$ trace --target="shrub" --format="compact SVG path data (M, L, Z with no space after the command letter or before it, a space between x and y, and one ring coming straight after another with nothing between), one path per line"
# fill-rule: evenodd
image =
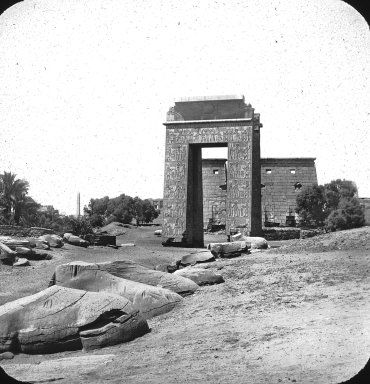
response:
M299 215L299 225L306 227L314 227L323 226L325 218L325 195L323 186L319 186L313 185L304 188L297 197L297 202L296 211Z
M330 213L325 222L326 226L329 231L333 231L354 228L363 226L365 222L364 215L364 209L355 197L349 198L341 199L338 204L338 208L330 212Z
M93 228L91 224L90 219L85 217L76 218L72 216L69 217L70 223L70 227L72 228L71 232L75 235L79 236L83 236L94 233L93 232Z
M364 216L364 211L357 197L357 187L353 181L336 179L323 186L310 186L303 189L297 197L297 205L296 210L300 218L299 222L301 226L310 227L312 228L325 226L327 230L332 231L339 229L348 229L363 226L365 221Z

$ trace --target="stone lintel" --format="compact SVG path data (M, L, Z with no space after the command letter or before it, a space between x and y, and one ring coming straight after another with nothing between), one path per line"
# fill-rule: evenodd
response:
M282 167L297 166L306 164L313 165L316 159L315 157L300 157L298 158L262 158L260 159L261 165L263 167L276 165Z
M253 121L253 119L251 118L237 118L233 119L227 119L207 120L196 120L176 121L167 121L162 124L166 126L173 125L185 125L185 126L189 124L207 124L228 123L232 122L243 123L249 123Z

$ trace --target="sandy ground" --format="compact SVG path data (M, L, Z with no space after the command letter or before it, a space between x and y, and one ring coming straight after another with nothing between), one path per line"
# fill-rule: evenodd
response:
M0 361L3 368L17 379L38 382L77 383L227 383L338 383L349 379L363 367L370 356L370 305L369 301L370 279L370 227L359 230L347 231L313 239L284 242L281 247L228 260L221 260L203 265L224 275L225 284L201 287L194 295L186 297L172 312L149 320L150 333L129 343L90 352L77 351L46 355L18 355L12 360ZM151 267L157 264L173 261L188 253L189 249L161 247L160 238L153 236L155 228L131 229L118 238L117 244L135 242L135 247L115 249L100 247L84 249L67 245L61 249L52 251L53 259L48 261L33 261L31 266L20 269L4 266L0 266L0 304L38 291L47 287L55 265L73 260L96 261L130 259ZM206 236L206 242L223 240L222 236Z

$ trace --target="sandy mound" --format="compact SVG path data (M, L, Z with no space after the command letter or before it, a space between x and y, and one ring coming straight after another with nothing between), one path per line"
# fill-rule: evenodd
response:
M117 236L124 235L126 232L126 228L131 228L131 226L127 224L125 224L118 222L113 222L101 228L99 232L106 233L113 236Z
M359 228L329 233L306 239L296 239L283 242L285 243L281 247L270 250L269 253L288 253L323 252L337 250L366 249L370 249L370 226Z

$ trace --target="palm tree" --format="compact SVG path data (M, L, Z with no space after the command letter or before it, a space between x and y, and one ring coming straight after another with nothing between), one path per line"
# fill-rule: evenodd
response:
M16 179L16 175L9 172L4 172L4 174L0 174L0 205L3 209L3 214L6 221L9 224L13 210L17 217L16 222L19 223L20 213L20 207L26 196L28 192L29 184L26 180Z
M31 196L25 196L17 202L14 207L14 220L17 225L19 225L22 216L22 224L33 225L37 225L37 214L39 207L40 209L40 204L35 201Z

